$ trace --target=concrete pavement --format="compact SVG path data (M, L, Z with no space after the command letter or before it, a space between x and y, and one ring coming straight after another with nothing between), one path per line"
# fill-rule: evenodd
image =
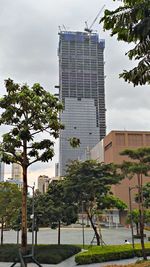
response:
M101 267L113 264L119 264L123 265L136 262L139 259L137 258L131 258L133 259L128 259L116 261L112 261L101 263L90 264L82 265L77 265L80 267ZM77 266L74 260L74 256L70 258L59 264L54 265L52 264L42 264L42 267L75 267ZM10 267L11 265L11 263L6 263L6 262L4 263L0 262L0 267ZM29 266L27 267L34 267L38 265L36 265L31 263L27 265ZM14 266L19 267L20 267L20 264L17 264Z
M131 244L131 229L126 228L122 228L115 229L117 228L113 228L107 229L109 228L103 228L102 231L102 235L103 239L106 244L123 244L125 239L129 240ZM83 240L83 233L82 228L61 228L61 244L82 244ZM58 233L57 229L43 228L41 228L38 233L38 244L57 244L58 234ZM16 243L17 236L15 231L9 230L11 231L5 231L4 234L4 243ZM94 233L92 229L93 228L85 228L84 231L84 236L85 244L90 244L92 239L93 239ZM28 243L32 243L32 235L29 231L28 234ZM147 233L147 236L150 235L150 233ZM136 240L137 243L140 240ZM20 237L20 241L21 243L21 239ZM145 242L147 239L146 237Z

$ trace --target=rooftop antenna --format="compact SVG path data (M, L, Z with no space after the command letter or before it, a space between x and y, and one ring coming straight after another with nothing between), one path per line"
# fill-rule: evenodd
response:
M89 33L93 33L91 32L93 31L92 28L99 16L103 10L105 6L104 4L103 6L100 10L95 18L89 28L86 20L85 23L86 26L84 30Z

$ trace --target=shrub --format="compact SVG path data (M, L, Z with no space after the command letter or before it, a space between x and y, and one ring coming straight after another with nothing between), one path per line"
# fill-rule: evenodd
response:
M132 236L136 239L141 239L141 235L139 234L137 234ZM146 234L142 235L145 237L146 237Z
M135 250L133 252L132 245L128 244L126 245L111 245L100 247L102 246L95 246L91 247L88 251L82 252L80 253L75 256L75 260L77 264L88 264L93 263L104 262L108 261L124 259L131 258L135 256L139 257L143 254L141 252L141 248L140 244L136 244L135 246ZM145 246L147 255L150 255L150 244L146 244Z
M59 263L64 260L81 251L81 250L82 249L77 246L73 245L37 245L35 248L35 257L40 263L55 264ZM0 261L8 262L13 262L19 259L18 253L18 249L17 245L13 244L5 244L2 246L0 246ZM31 244L28 248L29 252L31 252Z

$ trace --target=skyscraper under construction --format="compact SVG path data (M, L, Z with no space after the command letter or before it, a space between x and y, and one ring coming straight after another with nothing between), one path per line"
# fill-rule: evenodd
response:
M105 44L105 41L100 39L97 33L77 32L59 31L59 47L58 51L59 61L59 98L64 104L64 110L60 116L61 121L65 124L65 129L61 131L60 137L59 158L59 173L62 177L65 173L66 164L71 160L78 159L87 151L97 143L104 137L106 132L105 115L105 104L104 81L104 60L103 56ZM70 137L75 137L79 138L81 143L79 148L72 148L68 141Z

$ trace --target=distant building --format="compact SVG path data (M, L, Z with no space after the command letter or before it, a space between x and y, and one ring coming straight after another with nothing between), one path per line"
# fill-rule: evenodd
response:
M0 182L3 182L4 180L4 163L0 161Z
M150 147L150 131L112 131L107 135L106 135L102 141L98 143L95 147L90 150L90 159L94 159L99 162L103 162L107 164L111 163L120 164L124 161L131 161L127 156L121 156L119 153L126 149L136 149L142 147ZM119 184L111 186L111 190L115 196L119 198L125 202L129 206L129 187L135 187L137 184L137 177L133 177L132 179L124 178ZM120 213L114 209L108 213L109 222L120 222L125 225L126 221L126 211ZM137 204L134 199L137 192L136 187L131 193L132 209L137 208ZM150 177L144 177L143 182L144 183L150 182ZM89 158L85 158L85 160Z
M12 177L14 180L18 180L22 181L23 176L22 169L21 165L20 165L16 163L12 163Z
M44 175L41 175L38 177L37 188L39 191L40 192L43 194L47 192L50 179L48 176Z
M23 173L22 166L20 164L16 163L12 163L12 179L17 180L23 181L21 180L23 180ZM19 156L22 152L20 149L17 149L16 152Z
M47 192L49 184L54 183L52 182L56 182L60 180L60 177L56 176L55 177L51 177L51 178L45 175L40 175L38 178L38 182L37 189L43 194Z
M59 175L64 177L66 166L70 160L78 159L84 152L87 147L91 148L104 138L106 130L105 119L105 104L104 81L104 60L103 56L105 45L105 41L100 39L97 33L77 32L73 32L61 31L59 34L59 48L58 52L59 58L59 99L64 103L64 110L60 115L61 122L65 124L65 129L60 132L59 162ZM71 137L76 137L80 139L80 147L74 149L70 146L69 139Z
M19 188L21 188L23 184L23 182L21 181L22 180L9 178L5 181L7 182L18 185Z
M80 158L78 159L82 161L93 159L93 160L97 160L99 162L104 162L104 151L103 140L100 141L100 142L96 144L93 148L89 149L89 147L86 148L84 154L82 154Z
M122 163L124 161L130 161L129 157L125 156L121 156L120 153L121 152L126 149L136 149L142 147L150 147L150 132L146 131L111 131L104 139L104 162L106 163L110 163L112 162L118 164ZM130 180L127 178L123 179L120 184L112 186L112 190L115 196L119 197L121 199L126 203L127 203L129 207L129 186L134 187L137 183L137 179L138 178L134 177ZM133 193L132 191L132 196L133 208L136 207L135 200L134 202L134 197L137 192L135 189ZM144 183L150 182L150 178L148 177L144 177L143 182Z
M59 163L55 163L55 176L56 178L59 174Z
M90 151L90 159L92 159L96 160L100 162L104 162L104 153L103 144L103 140L102 140L97 144L95 144L97 145L93 147Z
M127 156L123 156L119 153L126 149L136 149L142 147L150 147L150 132L146 131L111 131L110 133L105 136L103 140L102 140L94 147L90 150L89 154L91 159L97 160L99 162L103 162L107 164L112 163L120 164L124 161L130 161L130 160ZM120 184L112 186L112 190L115 196L116 196L123 200L123 201L129 205L129 186L133 187L136 183L137 185L136 177L135 177L130 180L127 178L123 179ZM148 177L144 177L143 181L144 183L149 182L150 182L150 178ZM84 160L88 159L88 157L85 157ZM135 189L133 194L133 196L136 191Z

